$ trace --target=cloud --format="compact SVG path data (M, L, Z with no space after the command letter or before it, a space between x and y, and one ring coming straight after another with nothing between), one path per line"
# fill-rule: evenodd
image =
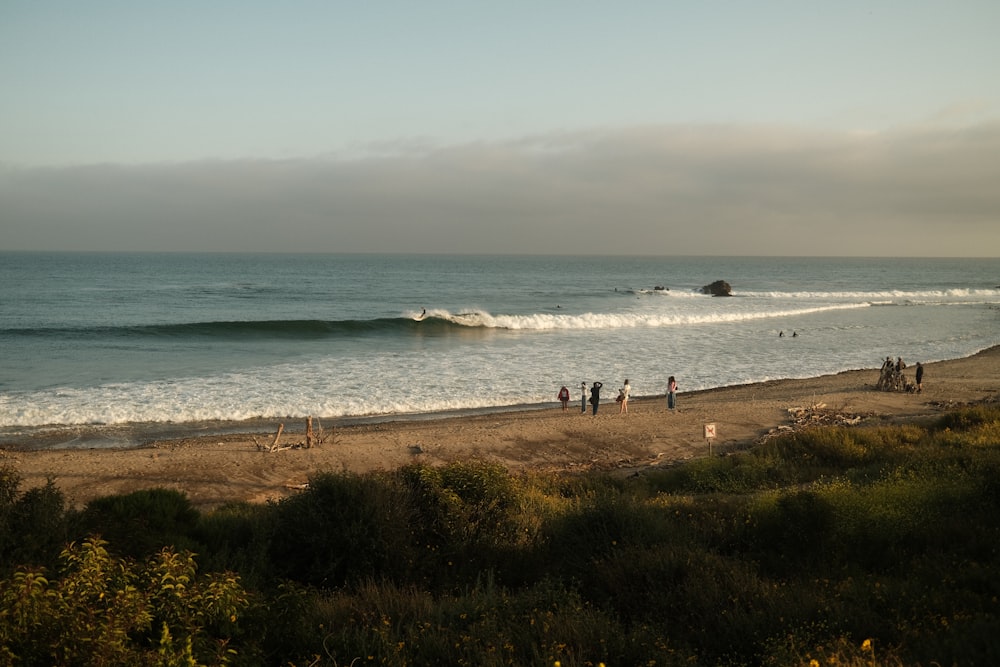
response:
M273 251L468 253L997 256L1000 246L1000 124L953 129L918 128L886 133L819 132L786 127L678 125L542 134L512 141L441 146L423 142L382 143L343 157L33 168L6 167L0 171L0 245L3 249Z

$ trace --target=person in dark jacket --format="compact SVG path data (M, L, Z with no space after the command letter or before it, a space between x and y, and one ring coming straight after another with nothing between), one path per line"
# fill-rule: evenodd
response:
M591 388L591 393L590 402L592 406L592 415L596 416L598 410L600 398L600 390L604 384L600 382L595 381Z

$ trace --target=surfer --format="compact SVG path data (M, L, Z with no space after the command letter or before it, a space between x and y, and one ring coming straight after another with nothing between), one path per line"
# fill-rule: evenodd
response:
M423 308L420 316L419 319L423 319L425 317L426 313L426 308Z

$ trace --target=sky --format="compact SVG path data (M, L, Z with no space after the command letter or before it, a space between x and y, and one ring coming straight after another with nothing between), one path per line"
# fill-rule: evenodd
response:
M395 2L289 1L196 2L0 0L0 250L227 251L525 254L1000 257L1000 3L995 0L844 1L621 1Z

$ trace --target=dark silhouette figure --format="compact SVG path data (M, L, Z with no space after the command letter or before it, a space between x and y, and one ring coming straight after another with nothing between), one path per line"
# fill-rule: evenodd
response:
M592 406L592 415L596 416L598 410L600 399L600 391L603 385L601 382L595 381L591 388L591 393L590 402Z

